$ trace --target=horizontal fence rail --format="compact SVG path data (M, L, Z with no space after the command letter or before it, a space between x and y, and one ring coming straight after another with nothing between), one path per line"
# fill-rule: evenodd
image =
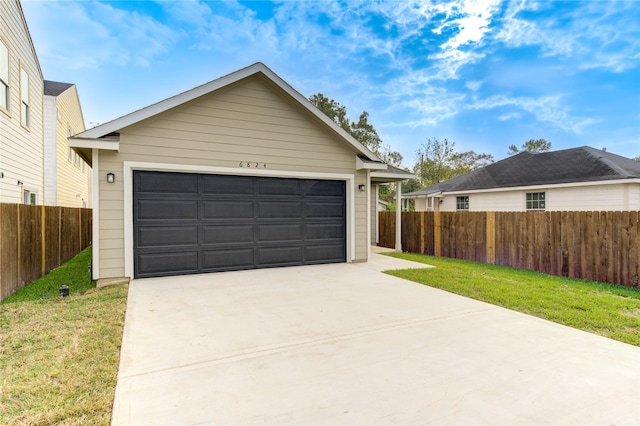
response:
M586 279L635 287L640 286L640 211L603 211L591 212L563 211L559 212L402 212L401 217L401 238L403 251L490 263L543 272L554 275ZM394 248L395 240L395 212L379 212L379 246Z
M0 300L4 299L20 288L51 271L73 257L92 243L92 210L88 209L46 206L36 206L17 204L0 204Z

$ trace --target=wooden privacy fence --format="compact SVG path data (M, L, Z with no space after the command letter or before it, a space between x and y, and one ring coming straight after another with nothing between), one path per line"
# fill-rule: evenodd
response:
M0 301L20 288L64 263L91 244L92 232L92 209L87 209L45 206L35 206L16 204L0 204Z
M539 271L554 275L586 279L638 287L640 271L640 211L577 212L564 211L560 212L402 212L401 217L402 222L401 237L403 251L491 263ZM379 246L394 248L395 240L395 212L379 212Z

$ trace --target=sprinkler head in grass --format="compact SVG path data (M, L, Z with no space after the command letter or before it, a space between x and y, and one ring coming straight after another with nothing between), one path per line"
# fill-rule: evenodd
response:
M69 288L67 285L62 285L59 290L61 297L65 297L69 296L70 289Z

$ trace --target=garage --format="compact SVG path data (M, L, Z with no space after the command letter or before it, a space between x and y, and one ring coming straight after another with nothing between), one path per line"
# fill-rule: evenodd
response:
M346 262L346 182L341 180L302 179L254 176L165 172L134 170L133 175L133 212L134 278L140 278L248 269L342 262Z
M84 157L92 167L93 246L92 277L99 286L121 283L140 278L316 264L367 261L376 230L377 185L412 178L413 173L389 168L382 160L263 64L257 63L70 137L70 146Z

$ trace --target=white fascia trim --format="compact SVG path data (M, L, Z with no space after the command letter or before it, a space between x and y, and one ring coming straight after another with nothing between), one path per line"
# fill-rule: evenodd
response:
M364 169L371 170L387 170L387 164L378 162L370 161L366 161L361 158L357 156L356 157L356 170L360 170Z
M78 138L69 138L70 147L74 148L78 148L99 149L113 151L119 151L119 141L110 141L94 139Z
M100 191L99 182L100 165L99 160L99 149L92 149L92 155L94 167L92 167L92 219L92 279L96 280L100 278L100 264L99 259L100 243L99 245L100 235L99 231L100 227L100 213L99 195Z
M433 192L435 193L422 194L416 195L412 195L402 194L402 198L410 199L426 197L428 198L433 197L442 197L443 192Z
M382 172L372 172L371 174L371 178L375 178L386 179L386 178L396 180L406 180L415 178L415 175L411 174L392 173Z
M548 189L565 188L580 187L597 186L610 185L634 183L640 184L640 179L636 178L624 179L608 180L584 182L543 185L525 186L513 187L497 188L476 190L458 191L450 191L442 192L442 196L451 195L496 192L523 191L535 191Z
M346 262L350 263L355 257L355 174L344 174L313 172L299 172L275 170L264 170L201 166L178 164L123 161L124 209L123 215L124 223L124 242L125 276L134 279L133 238L133 170L141 170L175 172L210 174L218 174L252 176L261 176L291 178L310 179L342 180L346 182L347 215L346 220L347 230L346 234L347 254ZM94 228L96 222L94 215Z
M81 133L81 138L96 139L129 126L195 99L258 73L262 73L275 84L293 98L303 107L319 119L351 145L359 152L373 161L383 161L371 151L359 142L311 103L307 98L303 96L287 83L262 63L258 62L252 65L192 89L146 107Z

